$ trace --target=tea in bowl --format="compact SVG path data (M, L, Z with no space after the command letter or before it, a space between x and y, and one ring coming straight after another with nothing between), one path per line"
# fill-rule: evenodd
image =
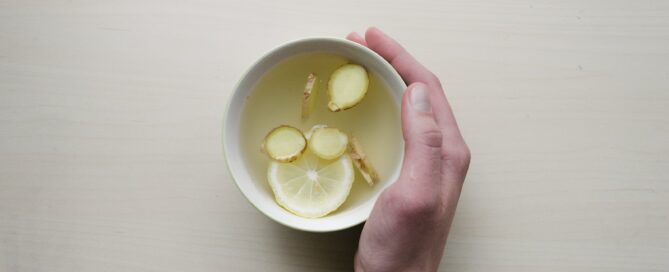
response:
M244 75L234 90L225 112L223 131L223 147L229 170L238 188L255 207L270 218L291 228L315 232L326 232L344 229L364 222L368 217L379 194L398 178L403 155L403 143L400 122L400 109L401 97L406 85L389 63L368 48L346 40L330 38L309 38L288 43L276 48L259 59Z

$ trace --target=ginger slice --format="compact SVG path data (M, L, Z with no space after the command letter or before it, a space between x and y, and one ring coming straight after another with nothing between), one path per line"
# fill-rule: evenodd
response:
M302 103L302 112L301 114L302 120L307 120L313 110L315 99L316 101L316 95L318 87L317 82L317 77L315 73L310 73L307 78L307 81L303 92Z
M309 141L314 131L320 128L325 128L328 126L324 124L315 124L310 130L305 133L305 138Z
M281 162L291 162L299 158L302 153L306 150L307 142L305 137L299 129L287 125L283 125L273 129L268 133L263 142L262 147L266 154L272 159Z
M354 164L368 184L372 186L380 179L377 172L368 159L362 148L361 144L355 137L351 137L349 147L349 154Z
M344 133L335 128L325 127L321 127L313 130L310 134L308 145L309 148L314 154L323 159L329 160L336 159L346 152L348 144L348 136Z
M348 109L358 104L363 99L367 92L368 88L369 80L367 72L363 66L355 64L345 64L333 72L328 83L328 93L330 100L327 107L332 111L335 112Z

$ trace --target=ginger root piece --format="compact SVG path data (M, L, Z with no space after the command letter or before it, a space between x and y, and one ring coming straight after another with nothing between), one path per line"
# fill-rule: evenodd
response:
M315 124L310 130L305 133L305 138L309 141L314 131L320 128L325 128L328 126L324 124Z
M308 147L314 154L323 159L329 160L336 159L346 152L348 144L348 136L344 133L335 128L325 127L321 127L313 130L308 141Z
M302 115L301 113L302 120L307 120L313 110L315 99L316 101L316 95L318 87L317 82L317 77L315 73L310 73L307 78L307 81L303 92L302 103Z
M368 159L365 154L359 141L355 137L351 137L349 147L349 154L354 164L368 184L372 186L380 179L377 172Z
M300 155L306 150L307 142L305 137L299 129L287 125L283 125L273 129L268 133L263 142L262 147L266 154L272 159L281 162L291 162L299 158Z
M333 72L328 83L328 90L329 100L328 107L331 111L336 112L348 109L358 104L363 99L367 92L369 81L368 75L366 69L362 66L355 64L347 64L340 67Z

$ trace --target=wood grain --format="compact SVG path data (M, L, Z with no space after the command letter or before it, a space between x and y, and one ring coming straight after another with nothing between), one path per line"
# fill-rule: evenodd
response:
M0 1L0 271L349 271L361 227L329 234L302 233L278 225L257 212L234 187L222 156L220 138L223 107L235 83L250 64L264 52L286 41L308 36L341 36L374 24L394 36L445 81L446 91L474 157L440 271L669 271L669 49L669 2L657 0L637 1L435 1L379 2L339 1L335 4L315 1L112 1L95 3L77 0L73 1Z

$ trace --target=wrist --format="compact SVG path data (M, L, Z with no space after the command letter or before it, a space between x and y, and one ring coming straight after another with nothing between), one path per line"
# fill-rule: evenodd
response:
M384 262L382 261L372 265L368 265L370 264L356 252L354 259L354 272L375 272L398 271L405 271L428 272L437 271L438 263L434 264L427 260L420 262L404 262L400 264L396 263L396 261L389 260ZM395 263L393 266L393 261Z
M353 267L355 272L365 272L366 270L361 262L359 255L359 251L356 251L354 258L354 260Z

